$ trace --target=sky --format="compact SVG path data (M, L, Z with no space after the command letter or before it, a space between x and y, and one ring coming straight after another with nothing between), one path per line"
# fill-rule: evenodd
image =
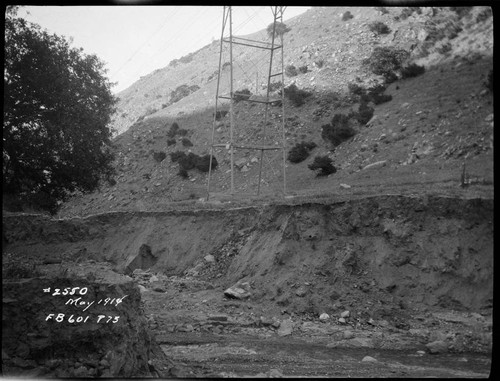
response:
M83 48L85 53L97 55L105 64L107 75L111 82L116 83L111 89L115 93L122 91L144 76L155 70L168 66L169 62L195 51L220 38L222 27L223 6L133 6L129 5L93 6L24 6L17 15L35 23L52 33L72 39L72 47ZM232 6L233 35L246 35L266 28L274 19L270 6ZM283 15L285 23L289 19L307 11L308 7L287 7Z

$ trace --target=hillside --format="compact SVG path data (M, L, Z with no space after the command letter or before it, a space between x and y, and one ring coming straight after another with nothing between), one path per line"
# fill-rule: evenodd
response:
M286 162L287 194L292 196L331 195L356 195L384 193L429 193L468 197L492 197L493 165L493 93L487 89L488 75L492 68L493 27L490 8L477 6L471 9L421 8L417 11L409 8L389 7L382 9L370 7L328 7L312 9L286 22L291 29L285 36L285 66L307 67L308 72L285 78L285 86L292 84L311 94L300 107L285 99L287 150L302 141L312 141L318 145L307 160L297 164ZM77 195L61 207L60 216L84 215L113 210L156 210L172 202L206 197L207 173L191 170L187 180L177 176L178 164L172 162L168 154L179 150L204 155L209 154L220 44L215 42L146 76L119 94L120 101L113 125L121 134L114 139L117 154L115 182L104 183L99 191L89 195ZM385 94L392 95L392 100L377 105L368 103L374 110L373 117L367 124L352 122L357 135L334 148L321 137L322 126L329 123L336 113L350 114L358 110L361 98L351 90L357 86L368 90L380 84L386 85ZM425 67L425 74L385 84L383 76L374 74L365 63L376 47L389 47L408 51L407 65L413 63ZM235 176L235 188L244 201L256 194L259 151L240 151L234 155L241 164ZM235 107L237 139L247 140L262 127L263 107L239 101ZM247 48L235 50L235 88L256 91L252 69L264 72L265 62L255 69L254 51ZM262 193L265 197L281 198L280 151L264 159ZM229 190L230 164L228 151L219 147L214 153L219 165L213 174L211 190L218 199ZM318 154L332 157L337 173L319 178L307 167ZM187 137L194 146L184 147L179 136L170 147L167 134L174 121L187 132ZM227 118L218 124L217 139L228 142L228 122ZM382 35L369 29L375 20L384 23L391 32ZM271 108L270 122L279 121L281 108ZM265 41L268 37L265 30L245 38ZM469 186L459 187L464 163ZM166 152L166 158L159 162L152 157L155 152ZM353 17L344 21L342 16L349 11Z

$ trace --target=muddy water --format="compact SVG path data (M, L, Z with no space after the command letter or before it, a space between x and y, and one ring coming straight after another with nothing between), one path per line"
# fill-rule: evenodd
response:
M174 335L171 340L176 343L160 345L166 355L175 362L183 364L188 370L186 375L200 377L213 375L239 377L269 376L269 371L275 369L286 377L431 377L457 377L484 378L489 376L491 361L490 356L479 354L439 354L433 355L410 350L404 351L384 350L369 348L329 348L324 345L307 343L296 339L261 339L253 337L232 336L216 337L198 337L199 342L195 344L186 335L184 344L181 337ZM372 361L362 361L367 356L371 356Z

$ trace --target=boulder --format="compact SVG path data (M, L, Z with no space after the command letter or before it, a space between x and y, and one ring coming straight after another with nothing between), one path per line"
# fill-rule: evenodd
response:
M295 294L300 297L302 297L306 295L307 293L307 288L303 286L301 286L296 290Z
M322 313L319 317L320 320L325 321L329 319L331 317L326 313Z
M362 360L362 362L378 362L378 360L370 356L365 356Z
M287 320L282 321L278 330L278 335L281 336L287 336L292 334L293 330L293 323L291 319L287 319Z
M431 354L433 354L444 353L448 351L448 346L444 341L438 340L427 344L426 347Z
M224 291L224 295L229 298L237 299L241 300L249 298L251 295L251 293L242 288L237 285L235 285L230 287Z

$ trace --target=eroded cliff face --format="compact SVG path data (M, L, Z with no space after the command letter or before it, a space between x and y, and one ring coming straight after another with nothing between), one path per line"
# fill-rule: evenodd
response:
M334 305L339 295L350 295L352 299L369 301L375 305L382 299L401 300L416 307L440 307L461 310L490 308L492 304L493 274L493 200L476 199L470 200L435 197L414 198L399 196L380 196L345 202L263 206L224 210L198 210L167 212L138 212L102 214L80 219L54 220L39 216L4 216L3 221L7 252L20 257L29 257L40 263L47 262L91 259L110 262L116 271L122 273L145 267L167 275L187 275L212 281L224 287L242 279L253 283L258 296L301 310L323 304ZM308 279L316 281L309 300L278 291ZM215 261L208 262L203 258L210 253Z

